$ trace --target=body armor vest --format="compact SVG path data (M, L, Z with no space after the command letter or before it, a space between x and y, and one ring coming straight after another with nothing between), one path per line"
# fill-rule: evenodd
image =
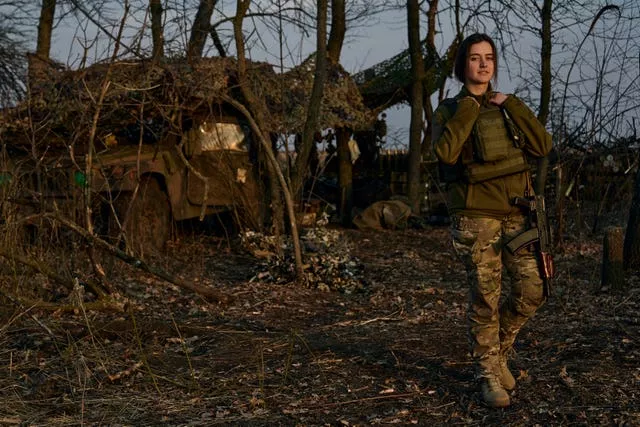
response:
M466 142L457 164L452 166L442 165L445 169L442 177L445 182L454 182L463 177L470 183L474 184L491 179L522 172L529 170L529 165L521 148L524 142L523 137L515 125L498 106L493 105L488 107L482 106L469 138Z

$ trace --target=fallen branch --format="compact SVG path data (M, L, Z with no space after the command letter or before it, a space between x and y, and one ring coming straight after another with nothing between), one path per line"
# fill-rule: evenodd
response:
M346 401L336 402L321 404L317 406L323 408L336 407L353 404L358 404L366 402L379 401L384 401L389 400L400 399L413 398L422 396L422 393L417 393L388 394L380 396L364 397L366 398L348 400Z
M98 237L87 232L86 230L75 223L54 213L47 213L42 216L53 219L64 225L84 238L91 243L95 244L128 264L160 278L179 287L189 290L202 296L208 300L223 303L227 303L231 300L230 296L224 294L211 288L179 279L171 275L167 272L157 267L149 265L142 260L128 254L122 250Z

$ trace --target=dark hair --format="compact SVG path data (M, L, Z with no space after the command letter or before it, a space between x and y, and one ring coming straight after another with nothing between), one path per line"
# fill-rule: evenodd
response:
M465 72L467 56L472 45L482 42L488 42L492 48L494 59L494 73L493 77L494 83L497 79L498 65L498 58L495 44L491 37L482 33L475 33L464 39L459 47L456 55L454 71L455 76L460 82L465 83Z

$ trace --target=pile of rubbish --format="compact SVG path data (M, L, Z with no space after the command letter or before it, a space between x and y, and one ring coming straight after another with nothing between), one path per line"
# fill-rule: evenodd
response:
M352 246L340 230L328 229L322 226L302 229L300 238L303 255L304 271L303 281L310 287L326 291L337 291L349 294L364 290L365 286L363 274L364 267L361 261L351 255ZM241 234L242 246L261 261L257 267L257 272L251 281L263 281L279 283L288 283L295 280L295 260L293 244L290 236L270 236L256 232L248 231Z

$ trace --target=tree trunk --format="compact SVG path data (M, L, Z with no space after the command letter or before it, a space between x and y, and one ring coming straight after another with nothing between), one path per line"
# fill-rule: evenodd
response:
M551 70L552 43L551 34L552 4L552 0L544 0L541 12L542 29L541 52L541 79L540 102L538 117L539 121L546 126L550 109L551 89L551 81L552 77Z
M28 86L31 88L37 86L38 84L49 80L52 72L51 63L49 59L50 53L53 24L56 6L56 0L43 0L39 19L36 49L34 55L28 54Z
M420 9L418 0L408 0L407 4L408 20L408 32L409 48L411 60L411 73L412 77L411 92L411 115L409 141L409 161L407 178L408 182L408 195L410 206L415 214L419 214L420 204L420 174L421 148L423 125L423 100L422 77L424 73L424 66L421 47L419 17L420 19Z
M353 168L348 147L349 135L349 130L342 128L335 129L339 180L339 209L342 225L349 227L351 224L351 213L353 205L353 192L352 194ZM340 61L340 57L346 31L346 19L345 0L332 0L331 5L331 27L327 50L327 56L330 62L338 64Z
M246 71L246 63L244 39L242 32L242 23L245 15L251 2L250 0L238 0L236 15L234 19L234 35L236 44L239 88L248 105L248 109L253 116L257 125L261 129L265 129L264 111L259 105L256 96L250 88L247 82ZM263 165L267 172L268 178L264 180L268 186L268 196L272 211L271 219L273 232L276 236L280 236L283 232L284 212L282 201L282 191L284 190L279 187L277 174L273 164L269 161L267 152L271 147L261 145L258 151L258 160L260 165Z
M610 227L605 230L603 245L602 273L601 282L601 288L608 288L615 291L619 291L624 289L623 256L623 231L622 227Z
M38 31L36 51L36 55L41 59L48 59L50 54L52 31L56 5L56 0L43 0L38 27Z
M541 80L540 103L538 114L539 121L546 126L550 109L551 89L551 63L552 49L551 30L552 8L552 0L544 0L541 12L542 29L541 40ZM536 177L534 185L534 192L539 195L544 195L545 186L548 173L549 161L548 155L537 160Z
M152 50L152 55L153 59L163 58L164 54L164 42L162 22L163 12L161 0L150 0L151 31L152 35L152 41L153 45Z
M437 28L437 21L436 21L438 6L438 0L429 0L429 8L427 12L427 35L426 40L427 52L436 52L435 40L435 36ZM423 92L423 109L426 121L428 124L432 123L433 107L431 101L431 94L433 93L433 89L423 82L422 86ZM441 61L436 56L428 53L426 58L423 59L423 68L439 66ZM431 152L431 150L425 150L426 143L430 142L430 137L431 133L430 128L425 130L425 139L423 143L422 152Z
M555 185L556 189L556 232L554 233L555 239L554 245L561 247L563 244L565 223L564 218L564 199L565 201L564 192L564 181L562 165L558 165L556 172L556 181Z
M187 50L187 58L190 59L198 58L202 56L207 36L209 32L211 24L210 23L214 8L218 0L201 0L198 9L192 28L191 34Z
M218 55L223 58L227 57L227 53L225 48L220 38L216 29L212 26L211 25L210 31L210 35L212 39L213 43L216 48L218 52Z
M312 145L315 144L314 135L317 130L318 119L320 112L322 102L324 86L327 74L326 66L327 62L327 49L326 38L327 16L327 0L317 0L317 42L315 60L315 70L313 86L308 106L300 150L297 154L292 181L291 190L295 199L300 199L304 182L306 178L308 170L309 157L312 150Z
M628 219L624 242L624 270L640 270L640 167L636 175L631 206Z
M338 157L339 177L339 193L340 197L339 208L340 216L342 225L346 227L351 226L351 213L353 206L353 167L350 156L350 152L348 144L350 139L350 130L343 128L338 128L336 131L336 141Z
M346 31L346 21L345 0L332 0L331 15L331 27L327 49L327 55L330 61L336 63L340 63L340 57Z
M233 21L234 38L236 43L237 61L238 85L249 106L248 110L232 98L228 97L223 98L246 116L258 138L268 160L266 163L271 183L272 201L274 212L274 222L276 226L283 221L284 215L282 207L281 193L284 197L288 213L291 234L294 250L297 279L301 280L304 272L303 268L301 250L293 202L287 183L280 169L274 153L271 151L271 143L264 130L266 129L264 117L266 113L259 104L257 97L248 84L244 36L242 30L243 21L250 4L251 0L236 0L236 15Z

